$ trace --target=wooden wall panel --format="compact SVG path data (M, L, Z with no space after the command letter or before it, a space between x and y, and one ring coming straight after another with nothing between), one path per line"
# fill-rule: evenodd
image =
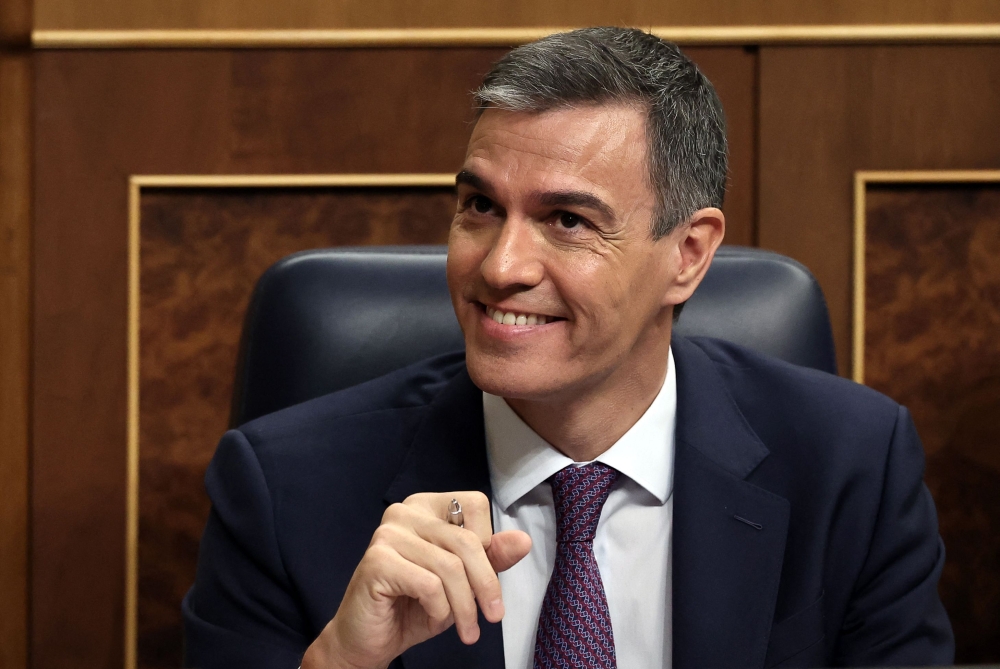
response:
M725 110L730 151L728 184L724 206L726 218L726 244L756 245L756 165L757 61L756 48L730 48L690 48L685 50L715 86Z
M127 176L134 173L298 173L451 171L460 163L469 129L468 93L497 51L377 51L373 52L217 52L43 53L36 55L36 276L33 623L33 649L36 667L114 667L122 662L125 475Z
M126 400L127 179L132 174L450 172L459 167L471 127L470 92L503 48L422 49L93 51L35 53L36 189L34 404L32 643L36 667L119 667L123 646ZM710 72L717 71L722 99L740 105L754 97L753 54L734 48L689 50ZM752 171L752 148L738 143L753 139L752 114L739 109L730 113L737 169ZM735 173L730 201L745 212L732 215L736 232L741 218L752 226L752 176L737 182ZM229 370L220 370L220 383L228 383Z
M140 371L138 665L142 667L180 667L182 643L180 601L194 580L198 545L210 506L201 481L218 439L227 428L235 362L243 318L255 280L270 264L295 251L326 246L445 243L456 202L453 188L385 188L233 189L150 189L141 196Z
M30 391L31 313L31 64L29 53L0 50L0 667L24 667L27 661L28 608Z
M30 38L33 25L32 0L5 0L0 7L0 48L15 46L29 46Z
M1000 167L1000 139L997 122L1000 111L1000 45L965 46L771 47L760 49L760 89L758 226L760 245L791 256L806 264L818 277L829 302L841 372L847 374L850 369L853 208L853 171L872 169L984 169Z
M1000 330L1000 185L936 185L869 186L866 199L865 382L910 407L928 454L927 481L936 499L948 556L940 590L955 629L958 664L993 663L1000 659L1000 569L1000 389L1000 352L996 335Z
M884 23L971 23L1000 21L1000 6L991 0L926 0L918 3L911 0L815 0L809 3L796 0L668 0L652 4L643 0L555 0L551 2L512 0L502 3L472 3L459 0L424 0L420 2L400 2L396 0L346 0L338 3L321 0L291 0L280 4L266 0L177 0L167 3L150 0L35 0L35 26L40 29L90 29L201 28L205 29L272 28L459 27L518 27L598 25L718 25Z

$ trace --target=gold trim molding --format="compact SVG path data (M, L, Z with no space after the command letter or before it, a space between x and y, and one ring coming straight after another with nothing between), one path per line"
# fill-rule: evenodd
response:
M143 188L245 188L402 187L442 187L455 186L454 174L416 173L412 174L327 174L251 175L131 175L128 181L128 241L127 428L125 618L125 669L137 669L139 500L140 356L140 238L141 234L140 203Z
M899 171L856 171L854 182L854 241L853 300L852 365L852 379L859 383L864 383L865 327L865 298L866 278L865 273L866 229L866 199L867 189L870 184L912 184L981 183L1000 182L1000 170L903 170Z
M31 33L34 48L50 49L196 48L323 48L366 47L468 47L513 46L535 40L551 33L568 30L573 27L539 27L535 28L466 28L238 30L36 30ZM761 45L968 42L1000 42L1000 24L897 24L893 25L790 25L758 26L663 26L649 28L653 34L686 46L709 45Z

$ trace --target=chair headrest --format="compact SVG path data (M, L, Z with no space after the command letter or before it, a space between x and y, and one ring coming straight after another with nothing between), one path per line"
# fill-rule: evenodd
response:
M236 373L231 419L234 426L287 406L372 379L422 359L464 347L464 341L451 305L445 277L446 246L317 249L284 257L264 273L256 285L245 320ZM806 268L787 257L753 248L722 247L697 291L683 309L674 329L681 335L722 338L794 363L836 373L835 353L826 305L818 284Z

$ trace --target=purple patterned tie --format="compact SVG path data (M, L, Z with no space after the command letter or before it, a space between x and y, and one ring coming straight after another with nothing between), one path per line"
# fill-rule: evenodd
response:
M616 659L612 627L605 593L593 550L593 540L602 509L619 472L601 463L593 463L582 467L570 466L558 472L550 479L556 511L557 529L557 545L554 569L543 600L535 646L534 669L570 669L587 668L616 669Z

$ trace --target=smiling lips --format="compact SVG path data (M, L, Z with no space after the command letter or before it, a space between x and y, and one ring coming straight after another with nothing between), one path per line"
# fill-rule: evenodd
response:
M499 324L511 326L515 325L520 326L542 325L558 319L554 317L536 314L529 314L513 312L506 312L492 307L486 306L486 312L489 317Z

